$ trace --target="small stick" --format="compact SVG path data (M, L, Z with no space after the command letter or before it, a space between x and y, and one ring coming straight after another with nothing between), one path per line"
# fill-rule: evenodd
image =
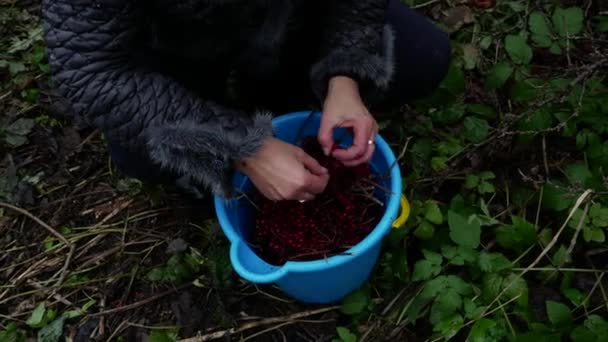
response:
M389 194L393 194L392 190L376 182L375 182L368 178L362 178L361 180L366 182L384 191Z
M94 317L106 315L126 311L137 308L157 300L161 298L181 290L192 285L192 283L188 283L177 288L174 288L161 293L138 302L130 304L117 308L107 310L95 313L89 315L90 317Z
M74 303L73 303L64 297L58 294L52 294L51 296L56 300L66 305L74 307ZM28 284L40 290L44 290L45 288L41 285L35 282L31 281L29 281Z
M336 310L340 308L340 306L332 306L324 308L296 313L287 316L266 318L255 322L247 323L239 327L234 327L229 329L218 331L204 335L180 340L180 342L201 342L214 340L230 335L238 333L254 328L266 325L294 321L299 319L324 313Z
M240 192L241 195L238 197L237 198L238 201L240 198L245 198L256 210L260 211L259 207L253 202L245 192Z
M567 250L567 255L570 256L576 244L579 235L582 229L585 219L587 216L588 210L590 205L591 204L587 203L583 211L583 213L577 225L576 230L572 238L569 246Z
M61 270L61 274L57 282L56 286L60 286L63 282L67 274L67 271L74 253L75 246L70 242L62 235L43 221L26 210L12 205L4 202L0 202L0 206L17 212L21 214L26 216L37 223L48 231L53 235L63 242L69 249L64 265Z

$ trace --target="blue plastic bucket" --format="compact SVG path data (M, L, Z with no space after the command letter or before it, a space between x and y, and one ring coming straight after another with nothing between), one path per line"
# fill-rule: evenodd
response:
M312 261L290 261L281 266L271 265L260 258L247 244L251 213L254 209L246 198L225 199L215 196L216 213L220 225L231 244L230 257L233 268L241 277L254 283L266 284L274 283L286 293L299 301L311 303L328 303L338 301L351 292L359 288L368 278L377 261L383 239L390 229L399 212L402 187L400 171L393 152L379 134L376 138L376 150L370 163L374 173L383 174L390 169L390 177L385 177L384 186L392 191L387 194L383 191L378 197L384 203L385 211L379 223L366 238L343 254ZM320 113L315 113L310 120L306 121L311 112L296 112L273 118L273 124L276 138L295 144L296 135L304 123L300 136L316 136L320 123ZM251 188L252 184L244 175L237 173L234 180L236 187L245 193ZM344 130L338 129L335 133L336 137L341 135ZM353 140L345 139L344 143L347 147Z

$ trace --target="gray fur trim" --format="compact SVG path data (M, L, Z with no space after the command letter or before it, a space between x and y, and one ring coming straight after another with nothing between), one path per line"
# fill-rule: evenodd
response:
M259 149L266 139L273 135L271 114L259 112L251 120L251 124L245 124L237 130L226 130L221 123L199 123L192 120L184 120L150 129L148 136L148 147L152 160L158 163L164 168L189 177L195 182L202 184L213 192L224 197L234 196L233 180L234 172L233 162L251 156Z
M351 75L361 82L366 83L370 82L375 89L370 91L376 94L362 94L363 97L375 97L379 96L378 94L388 89L389 85L393 78L395 68L394 45L394 33L392 28L388 23L383 27L382 47L377 54L372 54L365 50L353 48L349 49L338 49L334 50L326 57L311 67L311 79L314 91L320 100L324 100L327 90L329 78L335 75Z

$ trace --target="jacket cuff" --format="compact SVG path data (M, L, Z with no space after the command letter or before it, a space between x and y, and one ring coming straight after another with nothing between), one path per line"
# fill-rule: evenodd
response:
M312 66L310 74L313 90L319 101L324 102L327 91L329 79L335 76L347 76L353 78L359 83L359 87L362 98L367 104L372 104L382 100L383 95L388 89L393 77L395 68L394 47L394 32L388 23L383 27L381 43L377 53L373 53L356 47L346 47L334 49L321 60Z
M148 149L152 160L158 163L164 168L190 178L193 182L201 184L216 194L226 198L234 196L235 192L233 181L235 170L233 165L234 161L253 156L266 140L273 135L272 122L272 116L268 113L257 112L250 122L243 122L234 127L227 128L225 122L209 123L200 123L190 119L151 128L148 133Z

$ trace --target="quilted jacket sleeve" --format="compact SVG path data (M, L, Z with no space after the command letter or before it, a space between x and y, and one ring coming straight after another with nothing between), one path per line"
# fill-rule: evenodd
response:
M131 150L144 152L163 167L185 176L223 196L233 195L231 180L234 171L232 161L252 155L272 133L271 115L261 113L248 117L239 112L199 98L168 77L133 63L126 50L135 30L139 12L134 0L43 0L43 13L45 36L54 84L57 91L70 101L76 112L91 124L99 128Z
M362 97L368 103L373 103L380 100L384 92L388 87L394 73L393 40L393 32L389 25L384 23L389 0L330 0L329 7L329 20L326 24L321 49L321 55L317 63L312 66L311 73L312 86L319 99L323 101L326 94L328 82L331 77L339 75L348 76L358 81Z

